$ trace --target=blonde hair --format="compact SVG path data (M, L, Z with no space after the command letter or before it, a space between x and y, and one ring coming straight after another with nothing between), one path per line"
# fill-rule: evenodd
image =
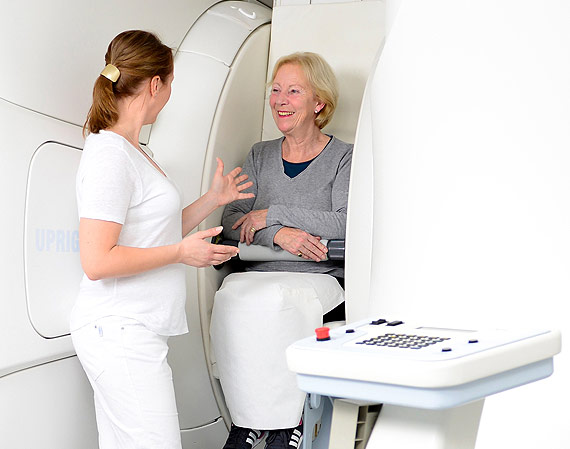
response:
M318 128L322 129L329 123L332 118L338 102L338 86L336 78L329 64L318 54L310 52L299 52L281 57L276 63L274 67L270 83L273 83L279 69L286 64L296 64L302 69L315 95L325 106L316 114L315 123Z
M105 63L114 65L121 73L116 83L103 76L98 76L95 82L93 90L93 102L86 119L83 130L84 136L88 133L97 133L114 125L119 118L116 100L123 97L128 97L136 94L143 82L157 75L163 81L173 73L174 67L172 50L161 42L153 33L139 30L129 30L121 33L114 38L109 45L105 57Z

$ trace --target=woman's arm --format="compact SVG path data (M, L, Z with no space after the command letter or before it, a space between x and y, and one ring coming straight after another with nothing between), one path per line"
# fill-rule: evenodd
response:
M223 175L224 165L221 159L217 158L217 168L210 188L207 193L191 204L182 210L182 227L183 235L187 234L217 208L237 200L242 200L254 198L254 193L240 193L244 190L252 186L252 181L243 183L248 179L248 175L244 174L240 176L242 169L239 167L235 168L226 176Z
M221 232L221 227L213 228L190 235L177 244L148 248L136 248L117 245L122 225L114 222L93 219L81 218L79 227L80 257L83 269L88 278L92 280L130 276L174 263L182 263L197 267L201 267L219 264L228 260L237 254L237 248L231 246L213 245L204 240Z

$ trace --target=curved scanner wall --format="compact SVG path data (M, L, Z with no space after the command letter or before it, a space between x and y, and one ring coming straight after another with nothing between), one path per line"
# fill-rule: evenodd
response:
M216 156L223 160L227 171L233 167L242 165L251 146L260 139L269 41L270 10L260 5L237 2L225 2L216 5L203 14L187 35L175 57L175 77L172 97L151 129L149 145L158 160L181 189L184 204L189 204L208 190L216 165ZM213 296L226 272L187 267L187 310L190 332L186 335L172 339L170 363L173 369L177 391L181 428L187 428L199 420L215 419L220 416L220 409L229 422L220 388L216 380L209 373L209 325ZM221 221L221 208L205 220L200 229L218 226ZM216 401L209 386L211 380Z
M356 143L347 234L347 298L360 298L359 306L349 318L353 321L378 313L437 322L440 326L494 326L498 327L543 326L562 329L563 347L569 331L565 310L570 293L570 203L567 196L570 189L570 133L570 60L559 56L568 53L570 34L564 21L570 11L561 1L538 8L533 1L476 2L449 0L430 2L411 0L401 3L375 70L369 80ZM568 432L564 412L570 393L568 382L570 360L564 352L556 359L554 375L548 379L487 400L477 447L568 447ZM372 186L365 174L373 172ZM356 263L367 270L355 271ZM533 413L528 413L528 404L533 404Z
M91 94L95 78L104 66L104 54L110 40L121 31L129 29L142 29L155 31L168 46L177 48L195 19L217 0L169 0L168 7L158 8L154 2L129 0L118 2L111 0L101 0L96 3L78 2L74 0L60 0L56 4L37 0L22 3L17 2L3 3L2 16L6 19L0 30L0 57L5 63L0 74L0 98L16 105L81 127L91 103Z

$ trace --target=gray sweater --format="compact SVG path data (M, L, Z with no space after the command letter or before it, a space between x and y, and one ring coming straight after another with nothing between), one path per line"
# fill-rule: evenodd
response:
M267 227L255 233L254 243L282 250L273 240L276 233L283 227L297 228L324 239L345 239L349 180L353 145L332 137L329 143L307 168L293 178L289 178L284 172L281 148L283 137L275 140L260 142L253 146L243 167L243 172L248 175L254 185L246 191L256 194L254 198L236 201L226 206L222 219L224 237L238 241L240 229L232 230L232 225L243 215L251 210L268 209L267 220ZM326 273L343 278L344 272L342 265L331 261L315 262L270 261L266 262L247 263L246 269L250 271L281 271Z

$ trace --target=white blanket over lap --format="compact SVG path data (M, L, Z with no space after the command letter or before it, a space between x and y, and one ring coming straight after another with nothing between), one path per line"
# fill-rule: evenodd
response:
M295 427L299 423L306 394L297 388L295 375L287 369L285 350L291 344L314 333L314 329L322 325L322 316L344 301L344 292L335 279L325 274L277 272L248 272L231 274L226 278L215 296L210 332L213 349L224 394L234 424L243 427L258 429L275 429Z

